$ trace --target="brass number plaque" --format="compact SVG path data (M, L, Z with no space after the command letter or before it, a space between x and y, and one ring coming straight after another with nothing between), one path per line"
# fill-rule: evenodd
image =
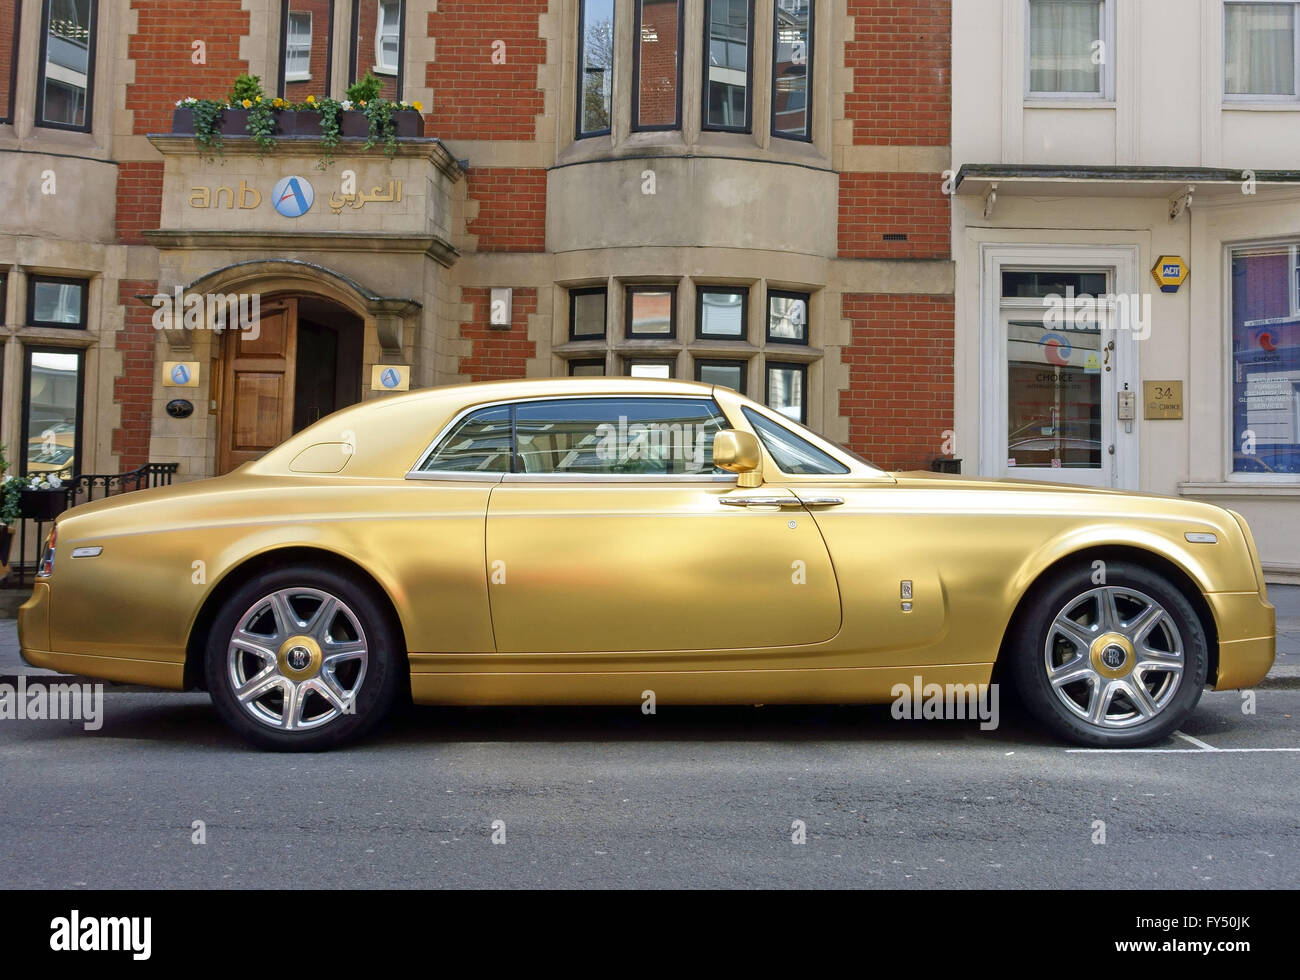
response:
M1149 420L1180 419L1184 418L1183 395L1183 381L1144 381L1144 418Z

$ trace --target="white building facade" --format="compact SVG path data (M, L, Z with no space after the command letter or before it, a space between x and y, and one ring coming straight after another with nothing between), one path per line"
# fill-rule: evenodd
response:
M1250 519L1270 581L1300 582L1300 3L1250 0L955 0L953 7L953 254L956 265L955 397L958 450L966 473L1054 480L1191 497L1230 507Z

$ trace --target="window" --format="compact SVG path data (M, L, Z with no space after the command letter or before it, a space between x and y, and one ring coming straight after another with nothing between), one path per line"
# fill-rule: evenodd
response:
M744 288L728 288L723 290L703 287L697 291L697 337L704 339L714 339L745 340L747 335L747 316L748 290Z
M774 136L791 139L811 140L810 80L812 71L813 19L813 0L777 0L774 23L772 86L772 132Z
M511 470L512 436L511 409L507 406L496 406L472 412L463 418L438 444L418 468L422 472L470 472L503 473Z
M753 20L750 0L705 0L705 43L706 59L703 84L703 129L745 132L750 131L750 103L752 92L752 32Z
M353 5L352 34L350 53L349 78L356 79L371 71L382 80L380 96L395 101L402 99L403 75L405 5L404 0L356 0Z
M311 75L312 19L310 11L288 11L285 38L285 81L301 81L310 79Z
M794 475L834 475L848 473L849 468L793 432L745 406L742 410L746 418L756 431L765 448L782 471Z
M633 397L560 399L517 404L516 408L517 472L532 474L712 475L712 443L718 432L730 427L711 399Z
M614 0L579 0L579 40L577 138L607 134L611 128L614 32Z
M1296 3L1229 2L1224 7L1224 94L1228 100L1294 100L1300 91L1297 85L1297 56Z
M768 361L766 365L766 385L765 402L768 407L790 419L802 423L807 416L806 389L806 364L787 364Z
M280 68L281 74L280 94L291 101L301 102L310 94L329 94L331 84L334 13L334 0L283 0L282 13L282 30L283 44Z
M726 387L744 394L746 389L747 362L740 360L726 360L696 359L695 364L695 379L704 383Z
M625 375L632 377L662 379L670 379L674 377L675 365L675 358L624 358Z
M642 338L663 339L676 337L676 287L652 286L629 286L626 290L626 334L629 339Z
M1029 0L1029 19L1027 73L1028 94L1035 97L1108 99L1113 97L1111 57L1114 47L1109 26L1111 14L1107 0Z
M606 335L607 290L603 287L570 290L569 340L573 341L603 339Z
M19 0L0 0L0 123L12 123L14 119L14 95L17 84L17 74L21 17L21 5Z
M683 14L684 0L634 0L636 12L634 45L633 130L675 129L680 126L680 88Z
M36 126L84 131L90 131L94 72L96 0L45 0L42 26L37 89Z
M568 361L568 374L572 377L603 377L606 372L606 364L603 358L596 359L577 359Z
M62 473L66 476L80 472L80 422L82 410L83 352L62 350L55 348L27 347L24 356L24 380L22 438L26 450L21 457L21 475Z
M1294 479L1300 474L1300 319L1291 305L1296 271L1294 244L1233 248L1231 255L1231 403L1233 438L1232 473L1282 474Z
M87 325L87 303L88 285L85 280L43 276L32 276L28 278L27 311L27 324L33 326L67 327L85 329Z
M809 341L808 332L808 314L809 294L776 290L768 290L768 301L767 341L772 342L808 345Z

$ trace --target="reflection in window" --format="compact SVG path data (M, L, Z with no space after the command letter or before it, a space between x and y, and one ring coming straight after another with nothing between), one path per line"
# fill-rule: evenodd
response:
M704 88L704 129L749 130L750 66L750 43L752 28L750 0L706 0L707 50L708 58Z
M676 311L676 287L648 286L628 286L627 290L626 333L629 338L670 338L676 335L675 315Z
M634 108L633 129L673 129L680 124L679 74L681 53L682 0L636 0Z
M86 299L86 281L48 277L32 277L28 280L29 295L28 300L28 324L36 326L85 327Z
M349 78L357 79L372 71L382 82L380 94L384 99L397 100L402 99L402 81L401 58L404 17L404 0L355 0L352 6L353 12Z
M755 429L765 448L782 471L794 475L821 475L842 474L850 471L847 467L819 449L811 443L747 407L742 409L746 418Z
M804 422L806 415L806 366L799 364L781 364L768 361L766 367L766 403L768 407L797 422Z
M42 44L42 60L38 90L37 125L83 129L90 126L90 96L93 73L93 40L95 8L95 0L45 0Z
M1296 3L1226 3L1224 15L1224 92L1228 96L1283 97L1296 95Z
M712 472L712 445L717 432L728 427L725 419L710 400L623 397L617 398L563 399L519 404L516 410L518 472L537 474L708 474Z
M604 358L596 359L575 359L568 362L568 374L572 377L601 377L605 375L606 364Z
M768 294L768 325L767 340L772 341L805 344L809 343L808 332L808 294L770 290Z
M744 394L747 363L742 361L696 359L696 380L703 383L725 387Z
M641 378L671 379L674 373L675 359L655 358L626 358L624 363L626 376Z
M811 120L809 102L809 81L812 65L812 32L813 0L777 0L774 27L775 32L773 74L772 132L775 136L797 139L811 139Z
M14 92L17 69L19 30L21 25L19 0L0 0L0 123L12 123L14 118Z
M1093 323L1085 330L1077 323L1069 330L1050 329L1040 320L1011 320L1007 326L1008 401L1007 430L1007 466L1095 470L1102 468L1101 427L1102 356L1100 323Z
M1030 0L1029 92L1035 94L1080 95L1085 94L1101 96L1104 59L1098 44L1101 40L1103 0Z
M497 406L470 413L436 446L420 467L421 472L476 472L499 473L509 472L511 468L511 415L509 406Z
M603 287L570 290L570 340L586 340L603 338L606 334L607 290Z
M580 59L578 67L578 137L602 134L611 130L614 30L614 0L580 0L580 28L579 33Z
M741 289L720 290L701 288L697 294L698 337L745 340L747 290Z
M56 474L70 475L79 470L77 454L79 446L78 432L82 382L82 356L80 352L64 352L47 349L27 348L25 360L24 439L27 448L23 460L23 475Z
M1293 245L1237 248L1232 251L1231 283L1233 472L1261 474L1300 474L1300 317L1297 313L1296 286L1297 247Z
M310 79L311 35L312 19L310 11L290 11L287 16L286 36L285 41L286 81L300 81Z
M376 70L395 75L398 71L401 28L401 0L379 0L379 12L376 36Z

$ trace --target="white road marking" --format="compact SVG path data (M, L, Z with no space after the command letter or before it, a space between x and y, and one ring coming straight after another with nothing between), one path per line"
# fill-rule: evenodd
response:
M1175 731L1175 736L1179 737L1189 742L1203 750L1210 751L1219 751L1219 750L1205 742L1195 738L1180 731Z
M1174 735L1193 744L1197 748L1187 749L1125 748L1086 748L1066 749L1066 753L1128 753L1151 754L1183 754L1300 752L1300 747L1268 748L1218 748L1177 730Z

